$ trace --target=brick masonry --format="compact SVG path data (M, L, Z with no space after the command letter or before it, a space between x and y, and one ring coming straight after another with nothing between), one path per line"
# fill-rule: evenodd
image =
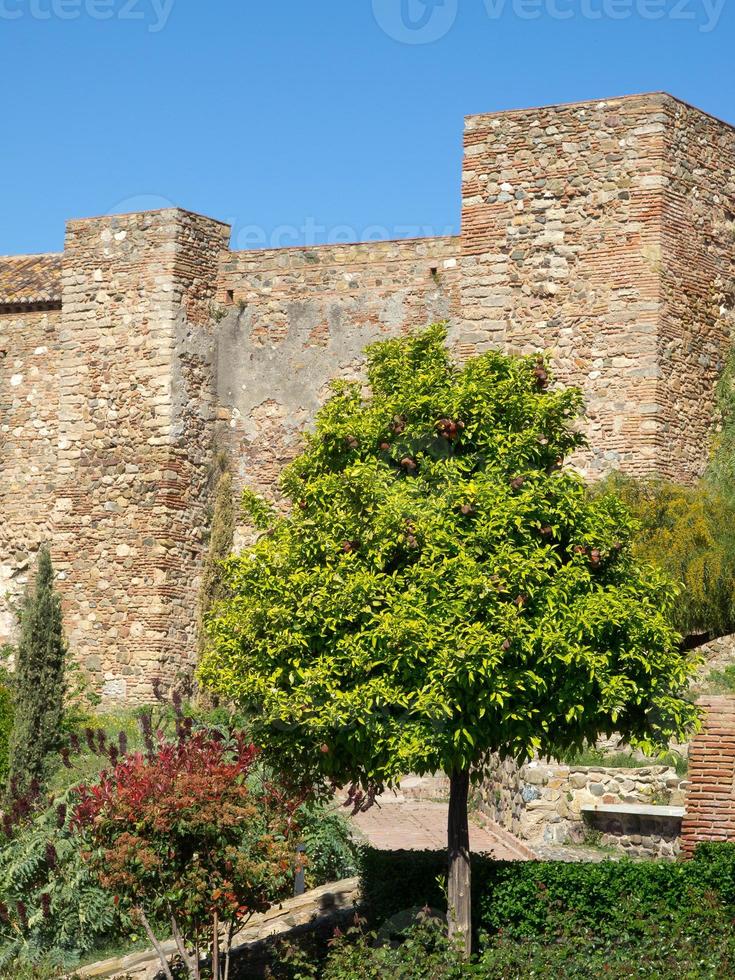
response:
M664 94L469 117L466 122L460 237L247 252L229 252L227 226L178 209L69 222L63 255L0 259L0 643L14 638L13 606L22 592L39 540L50 540L60 580L71 647L107 700L146 700L154 677L190 670L195 653L196 599L206 533L208 473L216 446L230 451L239 483L274 496L276 475L292 455L335 375L359 376L364 344L440 319L449 321L451 343L461 358L494 346L513 351L550 350L559 378L584 388L591 448L575 461L592 478L614 468L691 480L703 470L712 423L714 386L731 343L735 257L735 130Z
M694 738L689 748L690 782L686 805L687 809L682 826L682 851L685 856L691 856L697 843L701 841L735 840L735 697L727 696L702 697L698 703L704 708L704 720L702 732Z

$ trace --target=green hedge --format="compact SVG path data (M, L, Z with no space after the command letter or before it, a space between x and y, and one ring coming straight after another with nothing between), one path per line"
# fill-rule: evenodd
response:
M605 861L599 864L537 861L525 862L497 862L478 855L473 855L473 928L520 938L540 937L558 930L560 917L579 928L588 929L601 936L620 928L619 909L626 905L651 910L652 916L674 913L707 895L713 895L725 905L735 907L735 844L701 844L692 862L653 862ZM417 906L446 907L442 880L446 873L446 858L442 851L377 851L366 847L362 855L362 893L370 915L383 920L400 911Z

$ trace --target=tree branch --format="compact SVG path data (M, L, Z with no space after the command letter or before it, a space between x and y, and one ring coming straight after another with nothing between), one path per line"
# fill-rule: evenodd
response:
M159 958L167 980L174 980L168 961L161 944L156 937L142 908L138 907L134 909L135 914L139 917L148 938L155 950Z
M198 956L191 956L188 952L174 915L171 913L170 918L172 929L172 933L178 950L186 966L190 976L194 980L199 980L200 975L199 966L199 960Z

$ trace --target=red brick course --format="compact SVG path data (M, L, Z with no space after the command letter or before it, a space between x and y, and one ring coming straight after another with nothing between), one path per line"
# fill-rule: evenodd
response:
M735 696L710 696L698 701L704 710L703 730L692 741L689 751L689 788L687 793L686 812L682 826L682 853L689 858L700 841L716 841L735 840Z

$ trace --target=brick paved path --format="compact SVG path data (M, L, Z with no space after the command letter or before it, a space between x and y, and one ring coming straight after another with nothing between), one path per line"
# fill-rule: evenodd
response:
M355 815L352 819L358 831L372 846L382 850L407 849L445 849L447 844L447 803L413 799L402 794L387 793L378 798L375 805L365 813ZM534 856L526 846L499 827L488 821L471 816L470 831L470 845L473 852L483 852L497 859L506 860L525 860Z

